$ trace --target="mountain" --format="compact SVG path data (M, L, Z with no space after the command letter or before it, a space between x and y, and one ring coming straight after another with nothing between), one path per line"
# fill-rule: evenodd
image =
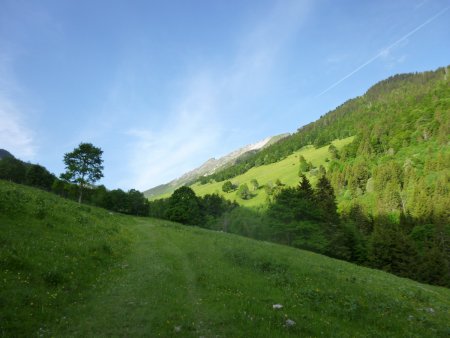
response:
M37 336L60 337L141 336L182 337L298 337L304 336L373 337L448 337L448 314L450 310L450 289L423 284L306 251L220 232L149 218L140 218L111 213L105 210L77 203L37 189L0 180L0 265L0 332L2 337L30 337Z
M10 158L14 158L14 157L11 153L4 149L0 149L0 160L7 157Z
M289 136L291 134L286 133L275 136L268 137L258 142L242 147L218 159L212 158L208 160L199 167L192 170L184 174L180 177L168 183L157 186L144 192L144 195L149 198L171 193L176 189L184 185L191 184L202 177L214 174L216 172L232 165L242 160L247 156L254 154L263 149Z
M374 157L379 157L390 151L396 153L406 146L415 145L433 140L442 145L449 141L450 129L450 75L450 65L436 70L418 73L399 74L379 82L367 90L364 95L351 99L321 117L316 121L299 128L297 132L232 166L217 171L208 178L217 181L223 181L244 173L251 168L274 163L283 159L305 146L312 145L316 147L325 146L334 140L354 136L353 149L359 155Z
M300 128L297 132L268 147L247 156L234 164L199 180L190 186L194 195L209 200L223 197L230 202L235 201L240 205L216 221L206 221L202 226L281 243L369 266L427 283L450 286L450 212L450 86L449 67L443 67L434 71L395 75L374 85L363 95L349 100L316 121ZM158 212L158 217L171 217L163 212L164 201L151 202L149 210ZM169 207L174 198L166 202Z

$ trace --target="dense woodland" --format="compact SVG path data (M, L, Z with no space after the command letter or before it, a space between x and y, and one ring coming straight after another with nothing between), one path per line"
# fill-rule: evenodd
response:
M298 187L277 186L267 206L256 209L246 209L217 195L196 196L191 188L183 187L176 190L170 198L148 202L139 191L108 190L103 186L88 188L85 197L85 202L115 211L138 215L146 215L277 242L380 269L420 281L450 287L450 80L449 67L430 72L394 76L373 86L362 96L348 101L315 122L302 127L294 134L256 153L241 159L237 164L203 179L221 182L236 176L254 167L278 161L307 145L324 146L337 139L355 135L353 142L339 151L330 145L327 167L320 168L318 183L313 188L305 175L314 168L300 158ZM28 164L7 156L0 161L0 178L45 189L75 200L78 193L77 186L58 179L41 166Z

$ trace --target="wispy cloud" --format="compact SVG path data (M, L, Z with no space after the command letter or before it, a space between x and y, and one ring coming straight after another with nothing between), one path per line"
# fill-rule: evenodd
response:
M6 149L17 157L24 159L31 159L34 157L36 150L36 146L33 140L33 134L24 122L23 116L11 101L0 95L0 148Z
M132 187L144 190L160 183L166 182L176 177L182 172L191 169L192 157L198 154L204 155L218 140L220 133L220 129L215 116L216 103L215 102L216 94L212 92L213 84L206 78L194 80L191 84L189 92L185 94L183 101L176 107L163 127L156 130L148 128L134 128L127 131L127 135L131 137L130 148L129 169L131 174L128 179L119 182L121 186Z
M348 74L343 77L315 96L317 98L328 92L355 74L375 61L380 58L385 58L390 55L391 50L407 40L411 36L441 16L449 10L450 6L448 6L416 27L412 30L390 45L384 48L378 53Z
M244 118L242 110L239 106L243 98L259 95L268 85L271 72L284 45L287 41L303 23L310 8L310 1L282 1L276 6L263 21L256 24L250 31L245 33L237 44L237 48L229 63L198 70L191 78L185 81L186 85L175 104L168 112L168 118L163 128L156 129L151 127L133 128L127 132L134 139L130 145L132 151L129 161L130 178L120 183L121 186L146 189L171 180L198 165L220 149L224 150L224 140L231 129L236 129Z
M14 93L18 91L18 87L12 73L12 59L4 52L0 51L0 147L10 151L13 155L22 159L30 160L35 156L36 150L36 144L31 130L26 122L26 116L23 110L20 109L18 103L13 99Z

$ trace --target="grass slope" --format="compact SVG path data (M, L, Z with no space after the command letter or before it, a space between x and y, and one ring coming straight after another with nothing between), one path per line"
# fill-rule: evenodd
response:
M284 159L278 162L272 164L255 167L243 174L230 180L236 185L247 183L251 187L250 181L257 178L260 187L257 191L253 191L254 197L248 200L244 200L237 196L236 192L223 193L222 188L223 182L213 182L202 185L198 183L191 186L198 196L203 196L207 194L217 193L232 201L235 200L241 205L249 207L265 204L267 199L267 195L265 191L262 187L267 184L274 184L277 179L287 186L296 186L299 182L299 156L302 155L308 162L311 161L317 168L321 165L327 168L326 158L330 158L330 154L328 151L328 146L322 147L317 149L311 146L302 149L296 152ZM352 141L354 137L350 137L340 140L336 140L331 142L339 149ZM306 175L314 183L317 178Z
M69 308L65 313L67 321L55 331L56 336L152 336L213 337L293 337L304 336L375 337L443 337L450 333L447 322L450 309L450 291L444 288L434 287L399 278L383 272L364 268L308 252L222 233L218 233L154 220L150 221L143 220L131 228L139 235L132 251L115 273L105 279L103 287L92 292L87 303ZM285 327L286 319L295 320L296 326ZM273 309L273 304L283 304L280 310Z
M69 305L83 302L85 290L92 287L102 275L107 273L113 264L119 260L129 248L132 236L124 227L133 222L131 218L113 214L104 210L77 204L40 190L7 182L0 180L0 336L26 336L47 335L48 326L59 320L62 309Z
M426 285L297 249L158 220L111 215L105 211L76 204L36 190L0 181L0 234L1 241L0 336L74 336L229 337L287 337L310 336L369 337L443 337L449 335L450 290ZM289 328L285 325L288 318L297 324ZM274 310L272 304L283 304L283 309Z

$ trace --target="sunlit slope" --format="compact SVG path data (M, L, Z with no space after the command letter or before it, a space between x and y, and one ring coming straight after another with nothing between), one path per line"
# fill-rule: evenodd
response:
M311 146L306 147L282 160L272 164L255 167L245 173L230 180L233 183L238 186L245 183L251 188L251 180L256 179L261 187L257 190L252 192L254 197L248 200L244 200L237 196L236 191L225 193L221 190L224 182L213 182L202 185L198 183L191 186L198 196L202 196L208 194L217 193L230 200L235 200L240 204L246 206L254 206L266 203L267 195L263 186L267 184L274 184L278 179L287 186L296 186L299 182L299 156L303 156L308 162L312 162L318 168L321 164L326 168L328 164L325 159L330 158L330 154L328 150L328 146L322 147L317 149ZM350 137L340 140L336 140L331 142L339 149L352 141L354 137ZM314 184L317 177L307 174L307 176Z

